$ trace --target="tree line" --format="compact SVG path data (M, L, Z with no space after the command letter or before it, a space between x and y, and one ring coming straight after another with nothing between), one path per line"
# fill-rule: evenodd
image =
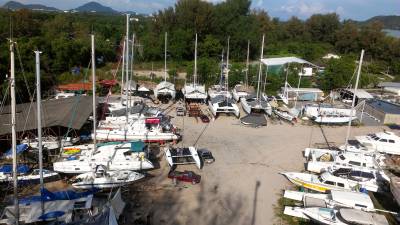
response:
M351 21L341 21L336 13L311 15L306 21L293 17L286 21L282 21L277 18L271 18L265 10L255 10L250 8L251 0L229 0L216 4L198 0L178 0L174 6L159 11L152 16L135 16L139 19L131 22L131 27L137 38L135 53L136 63L162 61L164 56L164 33L168 31L168 61L173 65L170 71L184 70L191 74L194 55L194 37L197 32L199 38L198 51L200 81L207 84L215 83L218 79L219 63L222 52L226 51L228 35L230 39L230 57L232 62L231 85L242 80L248 40L250 43L250 60L258 60L262 34L266 34L265 57L294 55L327 67L325 73L315 80L305 81L302 85L317 85L326 90L346 85L352 76L356 60L361 49L365 49L368 66L365 72L372 75L365 78L362 84L366 86L377 80L372 76L383 71L396 75L400 73L400 40L386 36L382 29L382 24L372 23L361 26ZM105 15L90 13L53 13L24 10L12 11L0 10L0 71L1 81L5 86L5 77L9 69L8 38L12 37L17 42L18 54L23 65L24 76L32 91L34 87L34 63L33 50L38 49L42 51L43 89L47 90L57 83L57 79L61 74L73 76L70 71L74 67L87 68L90 58L90 33L96 33L96 47L97 63L99 68L119 61L121 50L121 41L125 32L125 17L121 15ZM337 53L343 56L340 60L321 61L321 57L329 52ZM282 76L274 76L273 71L268 78L271 87L278 87L282 81ZM17 82L25 82L22 78L22 68L17 62ZM250 77L254 77L257 72L256 68L250 68ZM26 92L21 88L21 98L26 100Z

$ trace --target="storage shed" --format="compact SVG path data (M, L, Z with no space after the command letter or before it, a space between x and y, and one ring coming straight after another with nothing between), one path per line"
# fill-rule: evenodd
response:
M295 88L287 87L288 99L289 100L295 100L297 96L298 96L297 100L304 101L317 101L321 99L324 95L323 91L317 88ZM284 93L285 89L285 87L281 87L281 92Z
M400 124L400 105L377 99L372 99L365 102L367 103L365 106L364 112L379 120L381 124Z

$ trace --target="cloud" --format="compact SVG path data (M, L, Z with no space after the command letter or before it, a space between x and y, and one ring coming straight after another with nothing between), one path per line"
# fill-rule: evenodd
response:
M292 1L288 3L281 6L280 9L283 12L290 15L295 15L303 18L311 16L312 14L334 12L335 10L328 9L325 5L320 2L314 2L296 1Z

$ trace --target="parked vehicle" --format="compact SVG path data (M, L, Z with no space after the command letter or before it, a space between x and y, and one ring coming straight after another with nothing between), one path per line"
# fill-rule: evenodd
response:
M176 116L185 116L186 114L186 109L182 106L177 106L176 109Z
M203 114L203 115L200 116L201 121L204 123L209 123L210 121L209 117Z
M215 161L215 159L210 151L206 149L199 149L198 152L198 154L203 162L211 164L210 163L216 162Z
M200 183L201 177L201 176L191 171L186 171L182 172L178 171L172 171L168 174L168 178L178 180L176 181L188 182L194 184Z

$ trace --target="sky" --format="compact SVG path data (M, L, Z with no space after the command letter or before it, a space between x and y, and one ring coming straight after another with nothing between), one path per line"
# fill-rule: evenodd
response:
M324 13L335 12L340 15L341 19L365 20L371 17L379 15L400 15L400 0L252 0L252 9L263 9L267 11L270 16L279 18L285 20L292 16L296 16L302 19L306 19L311 15L317 13ZM169 6L173 6L176 0L95 0L104 5L120 11L133 11L141 13L152 13ZM58 8L63 10L75 8L92 0L14 0L23 3L38 3ZM225 0L202 0L214 3L220 2ZM0 0L0 3L3 4L9 0Z

